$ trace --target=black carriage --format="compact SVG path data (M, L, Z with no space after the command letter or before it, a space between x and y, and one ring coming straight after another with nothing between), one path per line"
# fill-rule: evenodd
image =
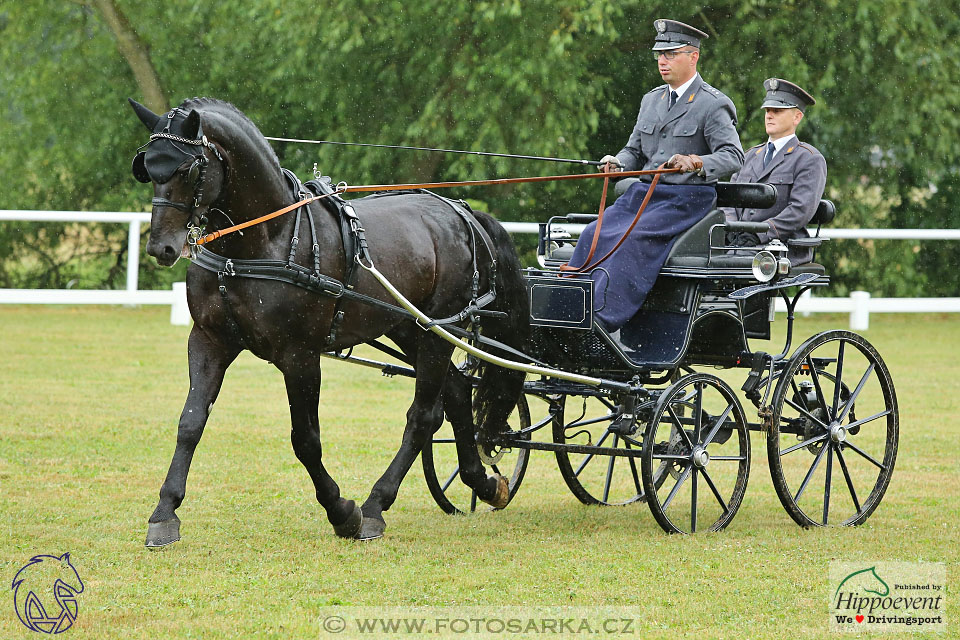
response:
M585 504L618 505L646 501L658 523L668 533L723 529L734 517L744 496L751 462L750 431L763 432L773 484L786 511L800 526L861 525L878 506L890 481L898 445L898 408L890 373L877 351L861 336L841 329L811 336L791 353L795 308L803 292L830 284L821 264L790 265L783 244L733 252L723 241L728 230L765 232L766 223L730 222L716 209L677 239L648 299L615 340L593 319L592 280L565 276L558 268L568 260L576 241L576 227L597 217L579 214L555 217L540 226L539 268L526 271L531 310L532 335L527 354L533 363L577 375L528 377L509 432L477 438L483 462L510 479L511 497L521 485L531 450L554 451L562 477L573 494ZM440 432L421 455L427 483L439 506L450 514L477 509L477 499L459 483L454 441ZM770 207L777 196L772 184L718 184L718 206ZM770 340L776 300L782 300L786 310L786 342L777 354L752 348L752 342ZM820 245L819 228L834 219L834 205L824 199L816 212L814 237L796 241L814 249ZM469 357L460 367L467 370L476 363ZM756 408L747 413L740 395Z

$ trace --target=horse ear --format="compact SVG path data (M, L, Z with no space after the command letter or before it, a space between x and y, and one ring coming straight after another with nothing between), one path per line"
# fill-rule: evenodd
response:
M129 103L141 121L149 131L153 131L157 123L160 119L160 116L154 113L148 108L132 99L133 98L128 98Z
M183 125L182 135L187 138L191 139L195 139L199 134L201 122L200 121L200 115L198 111L192 110L188 115Z

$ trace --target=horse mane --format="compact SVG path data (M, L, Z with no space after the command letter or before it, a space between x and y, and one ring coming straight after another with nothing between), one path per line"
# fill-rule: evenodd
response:
M228 118L232 122L240 126L252 144L256 145L258 152L264 154L279 171L281 163L271 145L267 142L262 133L249 117L233 104L219 99L207 97L186 98L178 107L184 111L197 110L202 114L207 113L216 113Z

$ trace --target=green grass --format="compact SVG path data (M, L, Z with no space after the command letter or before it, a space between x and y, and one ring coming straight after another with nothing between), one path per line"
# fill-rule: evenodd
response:
M245 354L231 368L193 463L185 503L179 510L184 540L160 552L145 551L142 539L174 446L177 420L186 393L186 328L170 326L166 309L0 307L0 582L7 584L31 555L70 552L86 586L72 638L317 638L319 613L328 605L626 606L635 614L645 637L828 637L829 562L835 560L947 562L949 594L956 592L960 435L956 418L960 388L960 324L954 316L874 315L865 336L880 350L893 374L901 409L900 452L892 483L882 504L864 526L854 529L802 530L783 512L770 482L763 439L754 434L751 479L741 511L726 531L685 537L664 535L644 504L620 508L585 508L566 490L551 454L534 451L521 493L504 512L448 517L432 503L417 462L402 487L383 540L364 544L336 539L315 500L311 483L289 446L289 414L280 375L272 366ZM320 413L326 465L346 496L362 500L397 448L413 382L356 366L326 360ZM15 618L11 591L0 604L0 638L32 637ZM826 328L846 328L845 316L815 316L798 321L798 340ZM956 633L956 605L947 599L951 633Z

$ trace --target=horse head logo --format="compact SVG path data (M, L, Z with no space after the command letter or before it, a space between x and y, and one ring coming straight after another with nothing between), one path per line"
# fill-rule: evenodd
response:
M851 592L862 591L884 597L890 594L890 590L887 584L876 572L876 566L854 572L848 575L839 585L835 593L835 597L840 593L840 589L846 584Z
M23 624L33 631L49 634L60 633L70 628L76 619L78 608L76 596L83 591L84 586L75 568L71 563L69 552L60 556L40 555L32 557L30 562L19 570L13 580L14 600L18 617Z

